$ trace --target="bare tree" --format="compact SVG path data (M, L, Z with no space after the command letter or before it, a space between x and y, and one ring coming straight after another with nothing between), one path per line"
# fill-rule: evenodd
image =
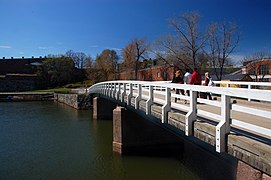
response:
M82 52L75 52L71 50L70 50L66 52L66 56L70 57L74 62L75 63L75 67L80 68L78 69L83 69L85 63L86 64L87 62L89 57L84 53Z
M237 46L239 42L240 36L238 32L238 27L236 24L229 22L223 21L223 23L219 24L218 23L214 23L209 26L208 33L208 42L210 50L210 53L207 53L210 59L212 67L214 68L216 76L220 80L222 79L223 71L224 66L230 61L230 56L233 52Z
M174 40L172 36L165 36L158 39L152 43L152 47L150 51L156 56L156 59L160 59L164 61L166 65L170 67L171 66L186 67L190 67L191 64L188 57L187 56L184 51L181 50L181 49Z
M258 59L271 59L271 54L270 52L258 51L260 52L256 52L251 55L249 55L245 57L244 58L242 62L244 63L245 62L252 61Z
M124 59L124 62L127 68L131 69L134 68L135 74L134 79L138 79L139 62L144 59L145 59L147 54L147 50L149 49L149 46L146 41L146 38L141 38L143 39L133 39L126 47L122 49L122 55ZM131 76L130 77L131 79Z
M192 69L190 63L194 67L196 67L197 61L197 56L199 52L203 47L206 40L206 38L205 33L201 33L199 27L200 14L196 12L189 12L184 14L170 20L169 25L174 29L176 33L172 38L168 39L168 43L165 44L169 51L177 57L179 61L180 61L184 64Z

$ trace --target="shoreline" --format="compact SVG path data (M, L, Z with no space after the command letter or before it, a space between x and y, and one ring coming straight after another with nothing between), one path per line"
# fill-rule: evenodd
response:
M54 100L54 93L52 92L1 92L0 95L0 102L11 102L28 101L50 101Z

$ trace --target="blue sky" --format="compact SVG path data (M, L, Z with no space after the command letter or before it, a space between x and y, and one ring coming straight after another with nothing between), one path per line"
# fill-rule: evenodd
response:
M98 53L107 48L116 50L119 53L121 49L132 39L146 37L148 41L152 41L160 36L168 34L171 30L168 26L168 20L180 14L191 11L198 11L202 15L201 24L203 28L212 22L226 20L235 22L240 26L241 40L238 47L234 53L234 57L239 58L260 51L271 52L271 25L270 21L271 17L271 0L171 0L0 0L0 57L18 57L45 56L49 54L63 54L69 50L73 50L77 52L83 52L95 58Z

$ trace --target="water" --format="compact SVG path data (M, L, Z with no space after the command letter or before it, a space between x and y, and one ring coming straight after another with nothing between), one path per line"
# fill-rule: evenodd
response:
M64 105L51 102L18 102L14 103L0 103L0 179L66 179L115 180L137 180L152 179L159 180L168 179L172 180L177 179L184 179L195 180L200 178L179 160L173 157L126 156L121 156L112 152L112 121L106 120L93 121L91 111L78 111Z

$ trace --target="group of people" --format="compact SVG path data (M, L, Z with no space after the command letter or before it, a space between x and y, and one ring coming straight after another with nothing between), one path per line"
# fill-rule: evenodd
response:
M199 73L197 68L194 68L194 70L192 74L191 74L189 69L186 69L186 71L183 77L181 75L181 71L179 70L176 71L174 76L172 80L172 83L185 84L198 85L213 86L214 84L211 77L210 76L208 72L205 73L204 83L202 85L202 78L200 73ZM184 90L180 89L176 89L176 94L180 94L185 95L185 92L189 97L189 92L187 89L186 93ZM212 99L211 93L205 92L207 93L203 93L203 98L207 99L208 96L209 100L213 100ZM175 98L175 102L177 102L178 98ZM186 99L185 102L186 103L187 103Z

